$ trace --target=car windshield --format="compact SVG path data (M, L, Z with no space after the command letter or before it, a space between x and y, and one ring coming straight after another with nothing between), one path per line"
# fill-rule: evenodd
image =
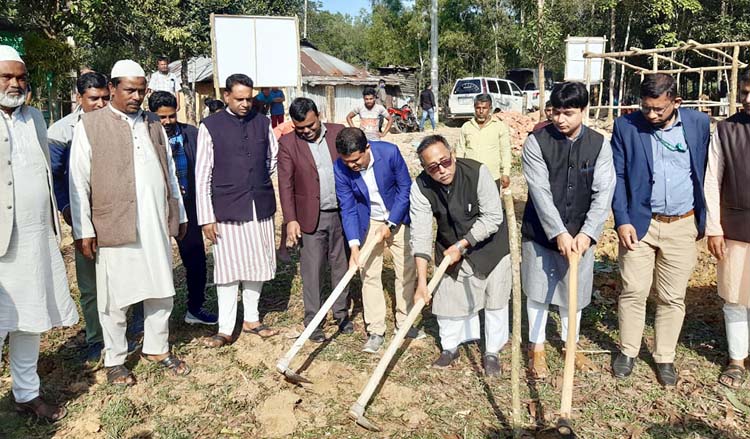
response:
M481 87L479 79L472 79L470 80L460 80L457 82L453 91L453 94L472 94L481 93Z

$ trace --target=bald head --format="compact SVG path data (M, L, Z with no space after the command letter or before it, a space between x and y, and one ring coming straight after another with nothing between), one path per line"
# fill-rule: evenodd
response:
M27 86L27 71L24 62L9 60L0 61L0 107L5 111L9 113L18 107L22 105L25 101Z

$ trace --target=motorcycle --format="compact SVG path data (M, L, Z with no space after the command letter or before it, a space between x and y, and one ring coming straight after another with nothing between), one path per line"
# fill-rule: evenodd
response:
M390 115L393 122L392 125L392 131L395 133L414 132L419 130L419 123L412 109L409 104L405 104L400 109L391 107L387 110Z

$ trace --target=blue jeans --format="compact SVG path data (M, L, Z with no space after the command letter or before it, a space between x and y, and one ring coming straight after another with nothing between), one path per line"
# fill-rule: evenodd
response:
M422 116L420 124L420 131L424 131L424 128L425 122L428 116L429 116L430 122L432 126L433 131L434 130L436 126L434 118L434 108L432 108L425 110L423 108L422 115Z

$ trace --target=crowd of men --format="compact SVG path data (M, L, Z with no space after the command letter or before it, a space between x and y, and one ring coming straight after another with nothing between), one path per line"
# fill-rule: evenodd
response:
M350 267L360 270L366 339L362 351L375 354L383 347L388 321L382 279L385 249L389 249L395 273L395 327L401 326L417 298L430 302L438 323L441 352L432 366L446 369L458 358L460 344L484 338L483 366L488 377L501 375L498 354L508 342L511 263L507 222L499 194L511 185L511 147L508 126L491 114L492 97L483 93L474 98L475 116L462 127L457 145L436 134L424 137L416 150L423 170L413 181L398 146L382 140L391 123L381 102L384 86L364 91L363 104L348 115L349 125L359 115L359 127L323 122L314 101L303 97L289 103L290 126L282 133L284 95L270 89L254 95L253 80L242 73L227 77L223 98L226 108L216 108L197 128L177 121L179 83L169 77L164 58L149 82L142 67L132 60L117 61L108 77L95 71L81 75L77 83L79 109L47 129L40 112L24 104L27 85L26 65L14 49L0 45L0 177L0 345L8 338L13 395L17 409L54 422L65 416L65 408L45 402L39 395L38 358L41 332L78 322L58 244L61 236L58 212L71 227L75 243L75 265L87 342L86 359L96 361L102 356L109 384L132 387L138 380L124 362L133 349L130 333L143 333L142 357L178 377L190 374L190 366L171 352L168 336L175 295L171 239L175 237L187 277L187 323L218 325L215 335L201 340L210 349L235 342L239 292L243 306L241 333L266 339L279 333L261 321L258 306L264 283L274 278L277 260L274 229L276 194L271 178L276 171L284 226L282 247L299 247L305 325L321 310L322 276L328 268L335 286ZM522 221L521 270L528 322L528 375L534 379L546 378L545 337L550 304L560 309L563 337L567 334L569 256L580 255L577 320L591 300L595 248L611 210L614 214L623 287L618 303L620 350L612 361L614 377L630 376L641 348L647 298L653 281L657 296L654 357L658 381L666 387L676 385L675 350L685 313L684 295L697 258L696 240L708 234L709 251L719 260L718 289L723 300L730 360L718 380L729 388L742 386L750 341L750 235L748 231L750 167L744 166L750 134L750 73L743 74L740 94L744 110L719 123L712 136L707 115L682 107L673 77L663 74L646 75L641 85L641 111L617 118L611 141L583 124L590 98L583 84L569 81L553 88L546 122L538 125L523 144L522 163L529 194ZM212 244L218 316L204 309L207 270L204 237ZM338 332L353 334L348 291L344 292L331 308ZM432 295L427 291L428 264L434 259L454 262ZM373 241L375 246L368 258L360 258L362 245ZM422 95L422 107L435 108L431 91ZM327 339L321 325L310 338L320 344ZM591 367L588 359L579 352L575 365L580 369ZM407 337L426 338L424 331L411 327ZM148 94L148 112L141 109Z

